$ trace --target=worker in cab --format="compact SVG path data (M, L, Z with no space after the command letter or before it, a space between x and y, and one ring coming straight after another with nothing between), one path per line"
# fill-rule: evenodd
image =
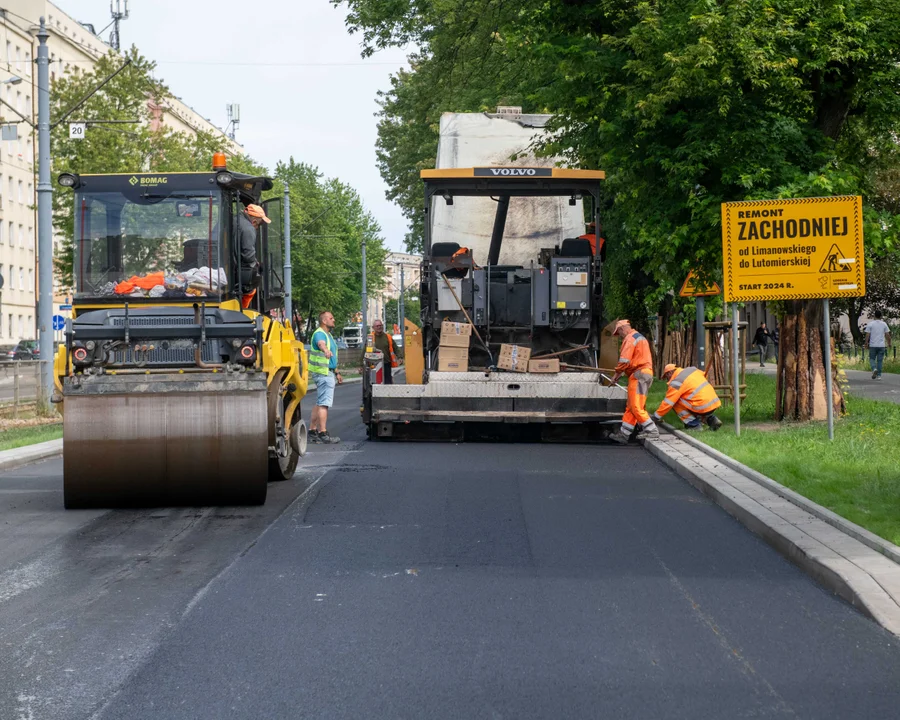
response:
M688 429L698 429L704 421L712 431L718 430L722 423L713 413L721 406L721 402L712 386L703 372L695 367L680 368L673 364L667 364L664 369L663 378L668 384L666 396L651 418L658 423L672 408Z
M592 253L595 257L598 252L602 250L604 242L604 238L600 237L598 242L596 230L596 222L592 222L587 225L587 232L579 237L579 239L588 240L591 246Z
M257 291L261 276L261 267L258 261L256 251L258 228L264 223L268 224L271 222L262 207L250 203L238 216L238 237L241 256L241 266L242 308L248 308Z
M628 443L633 432L638 429L637 439L658 438L659 431L645 408L647 395L653 380L652 355L648 340L640 333L632 328L628 319L616 321L613 337L622 337L619 358L611 384L615 384L623 374L628 377L626 410L620 428L609 436L612 441L622 444Z
M392 384L392 369L398 367L399 363L394 349L392 337L384 331L384 324L380 319L376 319L372 326L373 330L372 345L373 349L381 352L383 358L384 380L384 384Z

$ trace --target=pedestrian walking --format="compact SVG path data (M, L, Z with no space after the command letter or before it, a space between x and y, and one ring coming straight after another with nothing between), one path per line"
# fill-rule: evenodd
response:
M652 416L653 422L659 422L672 408L688 429L699 429L704 421L713 431L718 430L722 423L713 413L721 406L721 402L712 386L703 372L695 367L680 368L673 364L667 364L664 369L663 378L668 384L666 396Z
M759 366L764 368L768 349L768 343L770 335L765 322L761 323L754 336L754 345L759 349Z
M891 347L892 340L889 326L882 319L882 313L879 309L874 312L875 320L869 322L866 327L865 346L869 351L870 367L872 371L872 379L881 380L883 363L887 348Z
M309 433L309 440L314 443L334 444L340 442L340 438L329 435L327 428L328 409L333 405L335 384L341 384L343 380L341 374L337 369L338 352L336 342L331 333L335 325L333 314L327 310L319 314L319 326L313 334L310 344L308 368L316 387L316 403L312 411Z
M392 336L384 332L384 324L380 319L376 319L373 323L373 348L381 352L383 359L383 370L384 384L392 384L392 369L400 366L395 353Z
M630 436L637 426L641 427L636 439L657 438L659 434L657 427L645 409L647 395L653 380L652 355L649 343L644 336L631 328L629 320L617 320L613 334L623 338L620 355L615 374L610 384L615 384L624 373L628 378L626 409L620 428L609 436L612 441L622 444L628 443Z

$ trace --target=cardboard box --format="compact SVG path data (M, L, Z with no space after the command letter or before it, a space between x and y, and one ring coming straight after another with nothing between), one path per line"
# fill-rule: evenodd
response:
M469 348L472 332L472 324L466 323L443 321L441 325L440 347Z
M437 370L440 372L464 372L468 371L468 348L449 347L441 346L438 351L438 365Z
M497 364L498 368L510 371L519 372L527 372L531 353L531 349L527 347L507 344L502 344Z
M540 359L530 360L528 366L528 373L560 373L560 362L558 358L547 358L545 359Z

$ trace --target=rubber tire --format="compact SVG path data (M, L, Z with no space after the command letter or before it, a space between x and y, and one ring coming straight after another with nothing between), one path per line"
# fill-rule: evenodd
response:
M295 473L300 457L291 447L289 438L285 438L289 452L288 456L284 458L274 457L268 457L268 480L274 482L280 482L292 479ZM280 376L271 384L267 399L270 434L270 443L274 445L274 430L278 406L281 396L280 392L272 391L276 388L280 390L282 377ZM300 408L298 407L296 413L299 417Z

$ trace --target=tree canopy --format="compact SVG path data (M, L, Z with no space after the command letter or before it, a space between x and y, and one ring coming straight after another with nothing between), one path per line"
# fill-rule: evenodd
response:
M58 79L51 90L51 116L55 121L122 65L125 59L132 61L78 110L79 119L137 121L133 123L89 125L84 140L69 139L65 123L55 128L52 135L54 172L101 173L132 172L208 172L213 153L222 150L221 138L202 132L187 135L157 121L170 93L165 84L153 76L155 64L141 56L135 47L123 58L112 51L87 72L77 70ZM292 266L293 298L299 312L315 314L324 309L331 310L339 322L361 307L361 242L366 238L369 287L378 290L386 251L379 226L354 189L336 179L327 179L315 168L291 159L276 166L274 188L265 197L282 197L285 182L291 190ZM55 258L56 275L64 286L72 286L72 273L74 218L71 194L54 192L54 227L63 240ZM269 175L269 170L248 156L228 157L229 169L255 175Z
M880 178L900 166L894 129L900 104L900 0L746 0L653 2L617 0L446 0L332 0L349 8L348 27L362 36L364 55L383 47L417 43L411 71L397 74L383 100L378 140L382 173L407 215L420 218L413 170L433 162L439 112L483 110L507 102L554 114L551 132L541 149L579 167L607 170L605 228L609 256L620 254L617 295L623 302L637 297L651 310L693 270L713 277L721 266L720 205L723 201L836 194L862 194L865 200L867 245L873 253L897 252L898 207ZM413 248L419 235L415 225L408 243Z

